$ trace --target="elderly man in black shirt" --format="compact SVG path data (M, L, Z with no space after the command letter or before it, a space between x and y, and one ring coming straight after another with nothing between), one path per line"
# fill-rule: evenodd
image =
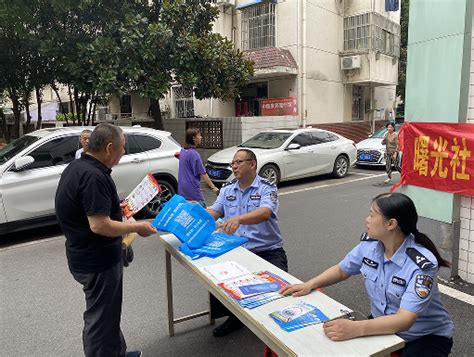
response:
M115 184L110 175L112 167L117 165L125 150L125 138L120 128L110 124L99 124L91 134L88 151L81 158L70 163L61 176L55 199L57 217L66 238L66 254L70 270L74 278L83 285L86 302L86 310L84 314L83 342L85 356L90 357L117 357L130 356L137 357L141 355L141 351L126 352L126 344L120 328L123 272L121 236L127 233L135 232L142 236L148 236L157 232L150 222L123 223L120 203Z

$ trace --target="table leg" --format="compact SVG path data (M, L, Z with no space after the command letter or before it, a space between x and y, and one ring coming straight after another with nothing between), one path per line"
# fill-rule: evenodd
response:
M171 254L165 249L165 258L166 280L167 301L168 315L168 329L170 337L174 336L174 317L173 298L172 277Z
M209 307L209 321L210 325L214 325L215 323L215 319L212 317L211 308L212 310L210 297L211 296L209 293L209 299L208 303Z

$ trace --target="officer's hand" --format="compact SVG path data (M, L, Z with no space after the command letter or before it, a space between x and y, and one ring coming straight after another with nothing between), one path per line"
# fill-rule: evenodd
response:
M136 225L136 230L135 230L140 236L145 237L149 236L153 234L157 233L157 232L156 228L152 226L150 222L137 222Z
M356 321L353 321L345 319L338 319L330 321L323 324L323 328L325 335L329 338L334 341L339 341L346 340L361 336L362 334L359 327L360 323Z
M240 225L240 221L238 217L234 217L232 218L227 220L221 225L220 229L225 233L230 235L234 234L237 229L238 229Z
M303 284L295 284L289 285L280 289L279 293L283 295L291 295L295 297L299 296L303 296L309 294L312 290L310 286L306 283L301 283Z

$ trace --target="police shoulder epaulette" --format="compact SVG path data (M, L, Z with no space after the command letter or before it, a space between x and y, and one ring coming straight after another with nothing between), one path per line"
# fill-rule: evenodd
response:
M407 248L406 251L407 255L414 261L417 266L423 270L429 269L430 268L434 266L434 264L415 248Z
M237 180L238 179L233 179L232 181L224 183L225 184L222 184L221 188L222 186L222 188L230 185L235 183Z
M362 233L362 234L360 238L360 241L376 241L376 239L374 239L370 238L366 232Z
M262 183L272 186L276 186L275 183L263 178L261 180Z

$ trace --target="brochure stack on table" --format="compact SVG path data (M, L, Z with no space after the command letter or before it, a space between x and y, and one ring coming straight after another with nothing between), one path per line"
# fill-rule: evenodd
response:
M290 332L304 327L321 323L330 320L321 310L310 304L303 302L299 302L299 303L285 307L284 309L278 310L271 313L269 315L283 330Z
M263 271L254 273L250 273L245 267L235 262L230 261L206 266L201 268L205 274L209 276L215 280L218 286L222 288L226 293L230 297L242 307L250 309L254 308L283 297L278 292L281 288L289 284L288 282L277 275L268 271Z

